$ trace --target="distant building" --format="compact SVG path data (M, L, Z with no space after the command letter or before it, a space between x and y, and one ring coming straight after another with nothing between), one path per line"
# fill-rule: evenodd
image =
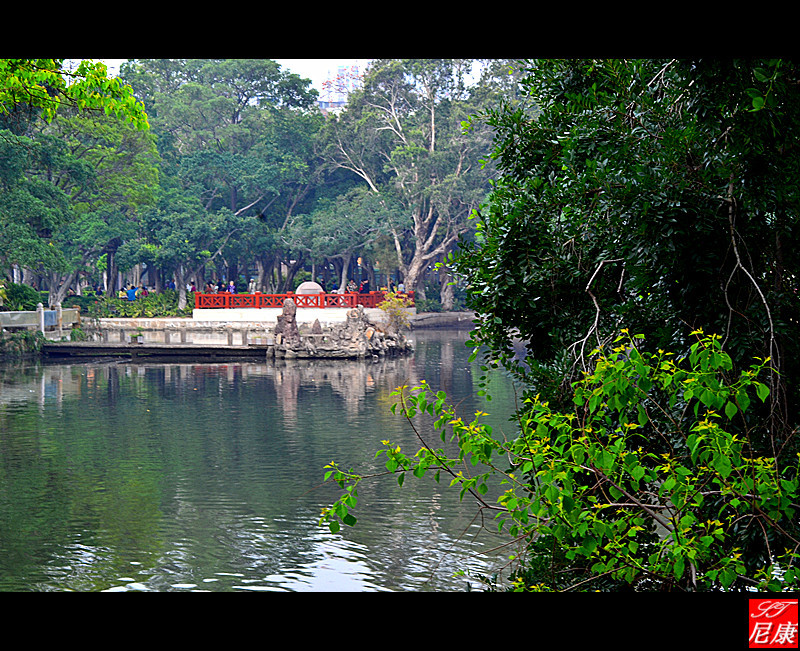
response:
M330 113L334 114L342 111L347 102L344 101L334 101L318 100L318 107L325 115Z
M351 66L339 66L335 75L331 77L329 71L329 78L323 84L323 88L321 96L318 101L318 105L321 111L326 114L340 112L346 105L349 94L361 86L362 76L358 65Z

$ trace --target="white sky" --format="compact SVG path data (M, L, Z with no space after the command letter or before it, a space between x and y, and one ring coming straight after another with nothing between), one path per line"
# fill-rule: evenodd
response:
M274 60L286 69L312 81L312 86L322 94L322 83L328 79L335 76L340 66L350 67L358 65L362 73L371 59L354 59L350 58L332 59L287 59L275 58ZM128 59L96 59L104 62L108 67L110 77L118 73L120 65Z

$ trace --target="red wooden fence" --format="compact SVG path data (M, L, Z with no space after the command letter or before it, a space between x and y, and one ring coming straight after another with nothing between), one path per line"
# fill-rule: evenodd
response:
M360 304L366 308L374 308L384 301L386 292L377 291L366 293L359 293L329 294L325 293L309 294L233 294L225 292L210 294L195 292L195 309L218 308L222 309L243 308L282 308L285 298L292 298L298 308L355 307ZM414 305L413 291L404 295L409 307Z

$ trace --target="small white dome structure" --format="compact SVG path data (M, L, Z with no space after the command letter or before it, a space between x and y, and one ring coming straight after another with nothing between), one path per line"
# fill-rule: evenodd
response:
M295 294L302 295L324 293L323 288L319 284L315 282L308 281L300 284L295 290Z

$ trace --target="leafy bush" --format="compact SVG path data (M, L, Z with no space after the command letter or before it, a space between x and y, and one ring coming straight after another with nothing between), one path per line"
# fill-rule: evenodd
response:
M85 341L89 340L89 335L80 327L73 327L71 330L69 340L74 342Z
M393 292L389 292L385 295L385 299L377 306L387 315L389 332L400 333L402 329L409 327L409 319L406 311L407 303L406 298Z
M415 298L415 305L418 313L437 313L442 312L442 306L438 296L432 297L427 297L427 293L425 299Z
M178 317L191 316L194 303L194 296L192 292L187 293L187 307L182 310L178 310L178 290L166 290L160 293L151 293L144 297L139 297L134 301L107 296L96 298L89 307L89 314L91 318L139 318Z
M436 480L445 475L463 496L472 495L482 510L496 513L500 530L527 546L531 561L520 554L510 588L536 591L617 589L704 591L749 589L779 591L797 586L798 520L798 457L776 446L755 407L765 402L771 389L759 379L769 360L758 360L736 377L727 377L734 366L716 338L695 330L696 340L685 359L660 350L650 354L639 349L641 335L631 339L624 331L610 350L594 351L595 369L573 384L573 409L557 411L539 397L531 398L519 415L520 435L512 441L493 439L491 428L475 420L465 423L446 402L445 392L433 393L425 382L411 391L398 388L399 406L413 427L416 414L426 413L437 419L434 426L444 443L448 425L459 452L453 457L434 447L418 432L424 444L413 456L384 440L385 468L402 483L408 472L419 478L432 471ZM353 525L359 475L330 464L325 475L347 491L331 508L324 511L321 520L335 532L342 523ZM489 486L499 481L502 492L495 504L485 500Z
M93 294L87 294L79 296L77 295L68 296L62 303L62 307L65 308L80 307L81 314L87 314L98 297Z
M429 312L438 313L443 311L443 307L441 301L441 285L431 280L425 280L425 299L415 298L415 306L418 312ZM462 311L466 309L466 294L465 289L458 284L454 285L454 294L453 311Z
M19 331L7 334L0 333L0 356L11 357L16 357L30 353L35 353L41 350L42 346L45 341L45 337L40 331L26 330Z
M46 300L43 301L42 294L34 288L24 284L10 283L6 288L6 298L3 305L9 310L14 311L35 311L37 308L37 304L41 302L46 305Z

